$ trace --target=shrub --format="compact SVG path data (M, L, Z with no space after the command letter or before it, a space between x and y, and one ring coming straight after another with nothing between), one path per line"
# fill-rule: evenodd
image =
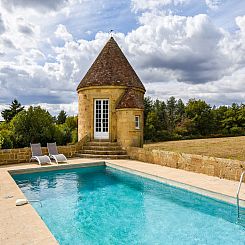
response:
M230 133L233 135L242 135L240 134L244 133L244 129L241 127L233 126L235 127L230 128Z
M24 110L19 113L14 117L12 121L13 129L16 141L15 143L17 147L22 147L29 146L30 143L35 143L39 142L43 145L46 145L47 142L52 142L54 137L55 127L54 129L53 119L49 112L45 110L40 107L33 107L31 106L28 110Z
M4 149L8 149L13 148L13 135L12 131L4 129L5 130L1 130L0 133L0 139L1 143L0 141L1 146L0 148Z
M1 150L4 140L3 136L0 134L0 148Z
M65 145L70 142L72 141L72 134L70 128L65 124L60 124L55 126L54 141L56 141L57 145Z
M78 131L79 130L76 129L72 130L71 137L71 143L73 143L73 144L77 142L78 142Z

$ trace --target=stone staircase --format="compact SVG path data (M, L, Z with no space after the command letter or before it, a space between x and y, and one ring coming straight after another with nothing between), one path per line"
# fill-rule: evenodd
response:
M120 145L116 142L100 141L90 141L92 142L87 142L83 147L83 149L79 151L76 155L77 157L86 158L93 158L112 159L129 159L129 156L128 156L126 151L122 149Z

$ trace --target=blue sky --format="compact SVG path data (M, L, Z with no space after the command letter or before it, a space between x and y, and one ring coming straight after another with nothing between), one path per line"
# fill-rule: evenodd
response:
M185 102L194 97L205 100L212 105L218 105L245 102L245 2L237 0L125 0L118 1L107 0L2 0L0 4L0 111L8 106L15 97L24 105L40 105L47 109L53 114L57 114L61 109L65 109L69 114L77 114L77 100L76 87L108 39L110 30L114 29L114 37L145 85L149 96L165 100L171 96L182 98Z

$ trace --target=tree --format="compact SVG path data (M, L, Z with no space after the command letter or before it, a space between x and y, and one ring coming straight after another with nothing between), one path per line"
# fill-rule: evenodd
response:
M157 99L154 103L153 105L154 109L155 112L157 116L158 121L157 125L158 124L157 130L166 130L167 128L167 120L166 109L166 105L164 101L161 101Z
M172 134L174 129L176 125L176 121L177 117L176 119L177 107L177 102L175 98L175 97L171 96L173 97L170 97L167 101L167 106L166 106L168 121L167 119L168 127L168 132L169 130L170 134Z
M234 135L240 135L245 133L245 107L242 103L239 107L239 105L235 103L233 103L231 107L228 108L225 112L225 116L223 120L222 119L222 124L226 133Z
M64 123L65 124L61 124L55 125L54 140L57 144L58 145L65 145L70 142L72 141L72 132L70 128Z
M2 117L3 117L6 122L10 122L14 117L16 115L24 109L24 106L20 106L22 105L15 99L14 99L11 104L9 109L6 109L1 112Z
M149 97L145 97L144 100L144 125L146 125L146 121L147 119L148 113L152 111L153 107L153 103L152 99L148 96Z
M78 127L78 117L76 116L70 116L66 118L65 123L71 131L72 130L79 128Z
M188 118L192 120L195 126L193 134L207 135L212 133L213 129L213 115L211 111L211 107L205 101L201 100L190 99L186 106L186 114Z
M182 121L184 119L185 115L185 106L182 100L180 98L177 102L176 107L176 122L178 123Z
M214 125L214 131L219 134L225 133L224 128L224 127L223 123L222 123L226 116L225 117L226 112L228 109L228 107L226 106L222 106L218 107L213 107L212 111L213 115Z
M4 129L0 131L0 137L2 140L0 149L2 147L4 149L8 149L13 148L13 144L14 138L13 132L10 130Z
M147 140L151 140L155 141L157 132L158 124L159 124L159 120L157 115L156 112L152 111L148 113L146 121L145 130L144 129L145 133L145 139Z
M0 135L0 149L1 149L4 142L4 139L2 135Z
M65 111L63 110L61 110L57 117L57 124L61 124L65 123L66 119L67 119L67 115Z
M15 137L15 143L17 147L22 147L29 146L30 143L36 143L40 142L42 145L46 145L47 142L53 141L53 137L55 129L54 126L52 117L49 112L41 108L40 106L36 107L31 106L28 110L24 110L17 114L13 119L11 123L13 124L13 130Z
M78 141L77 140L78 136L77 137L78 117L76 116L69 116L68 118L67 116L65 123L56 125L55 129L55 133L54 138L58 145L64 145L70 142L74 143Z

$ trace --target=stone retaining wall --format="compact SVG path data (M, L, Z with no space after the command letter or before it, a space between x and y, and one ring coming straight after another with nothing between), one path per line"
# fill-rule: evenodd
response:
M19 163L25 163L30 161L31 153L31 151L29 147L25 147L27 148L11 149L1 149L0 152L0 165L10 164ZM74 144L76 145L58 146L58 152L63 154L67 157L73 157L78 150L79 146L79 144ZM48 151L46 147L42 147L42 150L43 154L48 154Z
M131 159L169 167L200 173L227 179L239 181L242 171L245 171L245 163L241 161L211 157L199 155L171 152L159 150L149 150L142 148L132 147L127 148L127 152Z

